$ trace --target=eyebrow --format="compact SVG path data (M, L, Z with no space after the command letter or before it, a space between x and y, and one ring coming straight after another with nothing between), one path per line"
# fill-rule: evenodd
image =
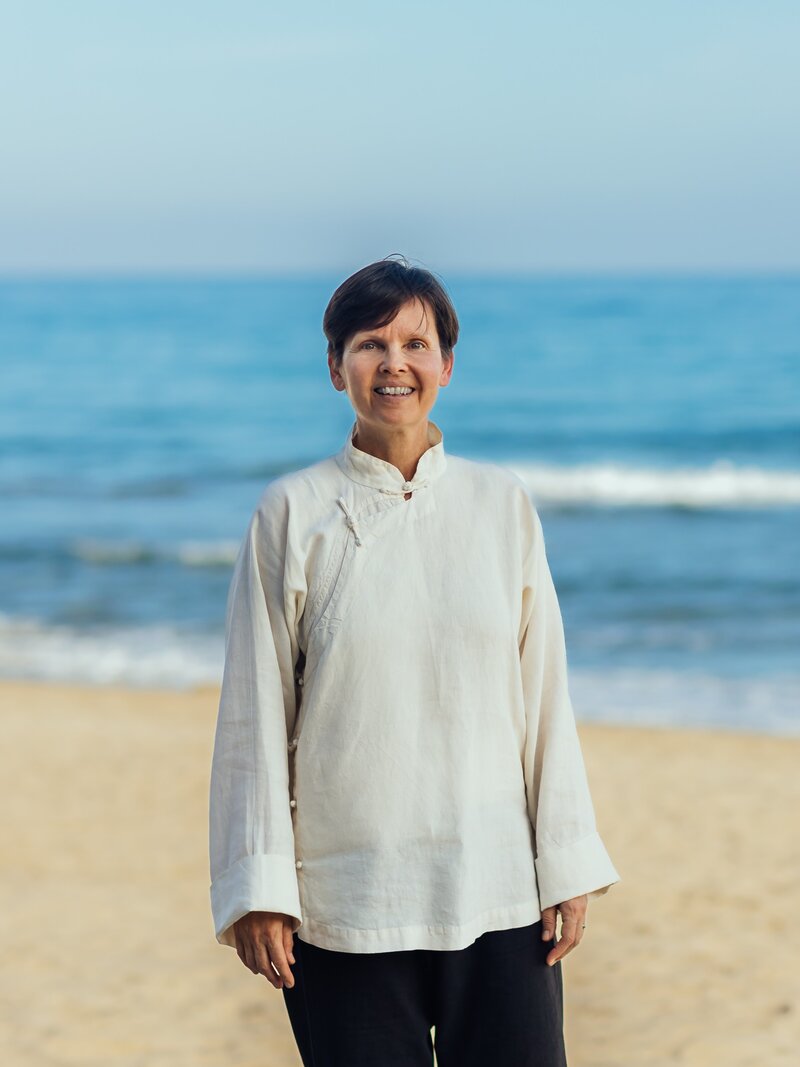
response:
M355 333L353 340L354 342L358 341L361 342L370 340L383 343L383 339L378 336L367 331ZM432 335L426 332L412 332L406 336L406 340L430 340Z

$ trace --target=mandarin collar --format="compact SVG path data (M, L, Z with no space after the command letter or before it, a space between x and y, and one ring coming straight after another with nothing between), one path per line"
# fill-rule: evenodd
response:
M438 478L445 469L447 461L444 448L442 431L436 423L428 419L428 436L429 446L419 458L414 476L410 481L406 480L400 470L389 462L361 450L352 443L357 429L357 420L350 426L345 443L335 457L338 466L351 480L389 494L404 493L428 486Z

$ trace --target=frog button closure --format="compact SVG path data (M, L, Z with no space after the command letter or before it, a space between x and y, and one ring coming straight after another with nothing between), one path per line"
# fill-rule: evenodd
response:
M352 531L354 535L356 545L361 546L362 544L355 518L349 509L343 497L341 496L337 498L337 502L345 514L345 520L348 526Z

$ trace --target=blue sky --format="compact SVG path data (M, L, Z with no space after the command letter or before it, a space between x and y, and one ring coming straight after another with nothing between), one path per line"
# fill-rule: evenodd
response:
M29 0L0 6L0 272L341 271L397 251L435 270L490 271L789 270L800 269L800 64L800 6L789 0L676 0L656 5L633 0L475 3L363 2L279 4L272 0L94 2Z

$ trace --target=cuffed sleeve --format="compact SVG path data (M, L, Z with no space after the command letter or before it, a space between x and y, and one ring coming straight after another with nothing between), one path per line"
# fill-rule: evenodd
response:
M295 567L290 547L288 506L283 494L269 486L253 514L235 562L227 600L225 658L210 777L209 808L210 897L216 937L220 944L235 947L233 923L251 911L275 911L292 916L292 931L299 929L302 919L295 865L294 836L290 804L288 739L293 731L296 713L295 666L298 656L296 625L303 608L305 592L301 568Z
M561 612L546 555L544 536L540 518L526 490L522 488L523 564L524 579L519 634L519 645L526 720L524 771L529 814L535 837L535 865L541 909L581 895L601 896L620 878L596 829L595 816L568 686L565 640Z

